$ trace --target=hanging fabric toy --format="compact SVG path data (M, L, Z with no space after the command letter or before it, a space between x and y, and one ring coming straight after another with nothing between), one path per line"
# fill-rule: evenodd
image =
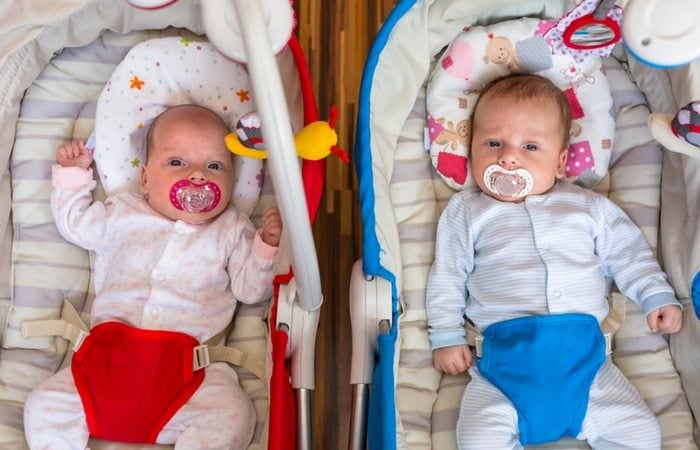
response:
M334 126L338 115L336 107L331 107L329 121L315 121L305 126L300 132L295 135L294 140L297 154L304 159L314 161L322 159L333 153L338 155L346 165L350 161L347 153L336 146L338 139ZM263 141L260 127L261 122L257 112L251 112L237 122L234 132L227 135L225 139L226 145L231 152L237 155L250 157L256 159L267 159L267 153L263 148Z
M608 56L611 52L613 47L621 38L621 32L620 23L622 19L622 9L614 5L615 0L584 0L557 22L555 26L548 30L544 35L551 47L553 53L561 55L570 54L576 62L580 63L591 55Z

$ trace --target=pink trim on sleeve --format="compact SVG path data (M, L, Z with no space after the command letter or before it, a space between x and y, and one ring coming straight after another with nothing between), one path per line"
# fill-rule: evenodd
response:
M52 182L54 188L74 188L86 185L93 180L93 173L91 168L86 169L78 167L63 167L57 164L52 166Z
M279 247L274 247L269 245L263 241L261 234L262 234L262 230L257 230L254 237L253 246L253 252L258 256L262 258L269 259L273 259L276 255Z

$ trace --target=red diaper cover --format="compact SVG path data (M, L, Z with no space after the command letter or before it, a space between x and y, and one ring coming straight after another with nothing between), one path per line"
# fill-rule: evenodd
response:
M196 339L183 333L158 330L143 330L118 322L105 322L93 328L73 357L71 370L81 398L91 436L119 442L140 443L154 443L162 429L182 405L192 396L204 379L204 370L193 371L193 349L200 344Z

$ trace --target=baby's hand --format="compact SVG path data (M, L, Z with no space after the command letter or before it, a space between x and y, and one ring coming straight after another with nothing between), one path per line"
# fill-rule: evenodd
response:
M282 230L282 222L281 217L277 208L269 208L264 212L262 217L263 221L262 232L261 236L264 242L269 245L275 247L279 246Z
M647 318L648 326L652 332L675 333L679 331L682 325L682 311L680 307L675 305L667 305L648 313Z
M93 160L93 155L85 146L84 140L76 140L64 144L58 147L57 152L57 163L63 167L74 167L89 168Z
M454 346L440 348L433 350L433 358L436 369L452 375L457 375L464 372L473 365L473 356L470 349L467 345L458 345Z

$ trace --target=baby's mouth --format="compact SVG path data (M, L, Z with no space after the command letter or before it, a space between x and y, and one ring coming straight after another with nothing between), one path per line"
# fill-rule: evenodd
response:
M489 191L499 196L507 198L518 198L526 196L532 189L534 183L532 176L526 169L507 170L495 164L488 167L484 173L483 180L485 185Z
M219 188L215 183L209 182L202 184L196 184L186 179L182 179L177 182L171 187L170 194L170 199L173 206L179 210L191 213L206 213L216 208L220 202L221 196L221 192Z

